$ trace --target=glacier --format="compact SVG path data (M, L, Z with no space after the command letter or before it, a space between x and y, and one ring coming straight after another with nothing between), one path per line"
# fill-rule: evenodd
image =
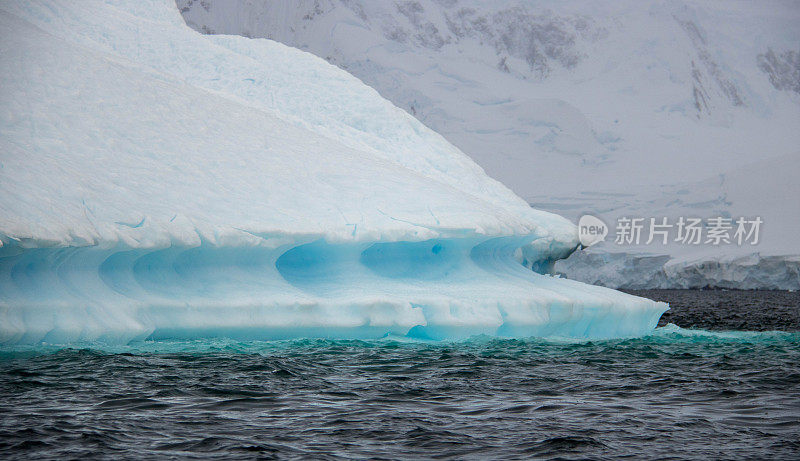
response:
M800 48L800 9L797 2L780 0L715 2L688 0L662 2L620 1L433 0L385 1L343 0L176 0L187 24L204 33L266 37L311 52L353 74L446 138L536 208L577 220L583 214L599 215L609 225L622 216L663 217L763 216L765 227L760 245L752 248L700 248L599 245L558 262L555 270L571 278L616 287L695 287L800 289L798 230L800 226L796 179L800 172Z
M665 304L549 275L555 261L567 257L578 246L576 227L561 216L533 209L453 145L348 73L308 53L265 39L202 35L187 27L174 3L168 0L96 0L92 1L11 1L0 3L0 264L0 344L107 342L120 343L149 339L218 337L272 339L299 337L364 338L400 335L431 339L451 339L479 335L599 338L647 335L667 308Z
M800 156L792 154L755 162L697 182L682 183L634 194L607 195L605 209L599 216L607 223L614 223L618 216L664 216L674 223L679 216L759 216L765 223L757 245L683 245L673 242L666 245L647 246L615 243L613 235L603 242L556 262L555 271L576 280L616 288L632 289L655 288L677 289L690 288L759 289L800 290L800 244L796 237L799 227L797 206L787 206L786 202L800 196L800 161ZM569 212L566 217L577 218Z

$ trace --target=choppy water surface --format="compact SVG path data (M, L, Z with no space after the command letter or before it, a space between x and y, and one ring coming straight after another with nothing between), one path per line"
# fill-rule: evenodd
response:
M455 343L428 343L389 339L368 342L309 340L274 342L191 341L146 343L116 348L72 349L46 347L3 349L0 357L0 458L133 457L188 457L439 458L521 458L535 456L558 458L606 458L639 457L796 459L800 453L800 332L716 332L687 330L671 325L646 338L582 343L557 341L476 339Z
M783 331L800 331L800 291L760 290L743 291L739 290L682 290L654 289L652 290L623 290L635 295L669 303L671 309L660 318L659 327L671 323L687 328L716 330Z

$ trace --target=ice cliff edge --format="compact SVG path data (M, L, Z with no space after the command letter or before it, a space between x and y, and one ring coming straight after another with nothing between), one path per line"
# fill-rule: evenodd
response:
M203 36L189 29L170 0L108 2L7 2L0 5L0 86L0 242L0 343L100 341L125 342L138 339L227 335L265 339L304 336L363 337L403 334L434 338L452 338L477 334L597 337L640 335L652 329L666 306L606 289L531 273L519 263L518 249L527 244L542 266L567 255L577 246L575 227L562 217L535 210L483 171L455 147L347 73L311 55L270 41L224 36Z

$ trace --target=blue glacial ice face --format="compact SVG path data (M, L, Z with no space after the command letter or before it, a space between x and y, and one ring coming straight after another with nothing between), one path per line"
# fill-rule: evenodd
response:
M143 339L186 338L223 336L246 339L278 339L309 336L335 338L374 338L392 334L434 339L456 339L481 334L510 337L541 336L599 338L648 334L667 306L603 288L532 272L520 264L512 251L520 246L519 237L483 237L407 242L371 243L328 243L323 240L274 248L201 246L148 249L80 247L13 250L6 245L0 264L0 286L4 300L0 342L15 343L94 341L117 343Z
M520 264L518 249L525 245L528 264L541 268L569 254L578 243L574 226L563 218L535 210L484 173L460 151L351 76L311 55L265 40L201 36L186 27L171 1L7 2L1 5L0 104L5 115L0 120L0 343L58 343L222 336L269 339L305 336L369 338L392 334L454 339L471 335L600 337L642 335L651 330L667 306L617 292L531 272Z

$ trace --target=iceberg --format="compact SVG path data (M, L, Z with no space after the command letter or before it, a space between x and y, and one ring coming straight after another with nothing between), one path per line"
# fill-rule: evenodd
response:
M397 335L434 339L454 339L477 335L595 338L644 335L653 329L667 305L607 289L547 275L556 260L567 257L578 246L576 227L563 217L533 209L447 141L346 72L310 54L266 39L201 35L186 26L174 3L168 0L99 0L90 2L52 1L11 1L0 4L0 245L0 344L101 342L120 343L147 339L225 337L263 339L300 337L367 338Z

